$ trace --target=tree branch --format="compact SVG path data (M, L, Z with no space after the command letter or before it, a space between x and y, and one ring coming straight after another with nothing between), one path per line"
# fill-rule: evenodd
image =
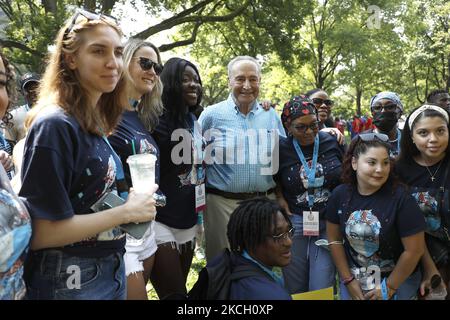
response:
M131 37L133 38L146 39L156 33L166 30L170 29L175 26L186 23L194 22L198 23L217 22L222 22L231 20L242 13L250 4L250 0L246 0L242 6L238 8L233 12L227 15L221 16L201 16L203 15L186 16L188 12L197 11L214 0L208 0L202 2L191 8L182 12L179 14L145 30ZM197 8L194 10L195 6Z
M45 56L45 55L40 52L30 48L23 44L15 41L9 40L0 39L0 46L4 47L5 48L16 48L20 50L28 52L35 56L42 58Z
M192 31L191 37L187 39L178 41L168 44L164 44L162 45L158 48L160 52L163 52L168 51L176 47L185 46L191 44L195 42L197 36L198 30L202 23L198 22L194 27Z

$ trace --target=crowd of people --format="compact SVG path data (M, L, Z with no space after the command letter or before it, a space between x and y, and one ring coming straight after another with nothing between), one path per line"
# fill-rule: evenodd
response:
M347 147L343 138L345 123L332 115L333 102L326 91L318 88L295 96L285 103L280 117L270 103L260 103L261 66L254 57L237 55L228 64L229 95L227 99L203 109L201 74L194 63L182 58L171 58L163 65L158 47L147 41L133 39L123 44L121 31L115 18L78 9L59 31L42 77L32 73L24 74L19 83L26 104L10 112L15 90L14 69L0 52L0 110L5 133L0 135L0 299L147 299L146 285L150 280L160 299L187 297L186 281L192 263L198 232L204 228L206 261L213 266L226 248L233 252L233 266L251 266L263 272L231 282L230 299L291 299L292 294L339 286L339 299L376 300L428 298L433 292L445 292L440 297L445 300L450 278L449 118L450 98L446 90L430 92L426 103L407 114L398 93L386 91L377 93L370 101L371 117L360 118L355 116L351 142ZM138 153L156 156L155 181L146 192L135 192L127 158ZM149 223L141 239L131 236L122 225ZM166 204L159 207L154 194L165 195ZM402 115L407 115L403 128L399 126Z

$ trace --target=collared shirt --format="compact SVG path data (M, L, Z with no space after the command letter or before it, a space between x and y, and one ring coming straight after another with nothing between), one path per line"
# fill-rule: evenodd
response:
M279 161L278 156L278 139L280 135L285 137L285 132L279 117L273 108L266 111L255 101L249 113L244 115L236 104L232 94L230 94L228 99L205 109L199 119L203 134L209 144L205 151L207 186L213 188L228 192L240 193L245 192L263 192L274 187L275 183L272 177L278 170Z

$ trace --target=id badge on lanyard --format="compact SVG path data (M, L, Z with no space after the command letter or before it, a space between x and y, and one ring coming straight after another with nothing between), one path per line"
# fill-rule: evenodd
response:
M308 164L302 151L300 146L295 138L293 140L294 147L300 160L307 175L308 179L307 199L308 201L309 211L303 211L303 236L319 236L319 212L312 210L314 203L314 196L315 178L317 163L319 147L319 137L320 136L316 135L314 145L311 167L310 168Z

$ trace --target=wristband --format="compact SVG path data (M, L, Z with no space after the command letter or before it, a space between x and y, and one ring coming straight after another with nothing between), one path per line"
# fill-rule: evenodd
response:
M346 286L352 282L352 281L356 279L355 278L353 275L349 277L342 280L342 283Z

